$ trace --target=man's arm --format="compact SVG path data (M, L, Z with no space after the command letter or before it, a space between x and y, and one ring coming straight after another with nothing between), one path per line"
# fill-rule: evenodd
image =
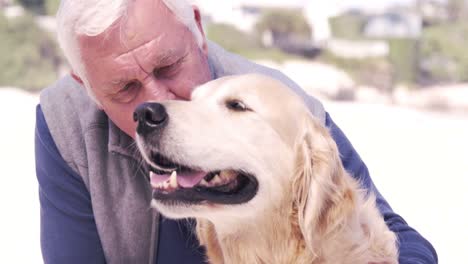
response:
M374 185L370 177L368 170L366 166L358 154L344 134L327 113L325 125L327 126L338 147L344 167L351 175L359 180L364 187L376 194L377 202L380 211L383 216L388 227L397 234L399 245L399 260L400 264L431 264L438 263L437 255L432 245L416 231L407 224L402 217L395 213Z
M70 168L61 156L52 138L40 106L37 106L36 113L35 148L36 166L36 173L39 184L40 213L41 223L41 246L44 263L105 263L105 259L94 219L89 193L81 177Z
M67 165L61 156L51 136L40 107L38 105L36 116L36 130L35 135L36 153L36 172L39 183L39 195L41 207L41 245L43 258L45 263L75 263L80 264L87 263L106 263L104 255L94 219L90 195L81 177ZM205 263L204 249L200 247L192 229L194 225L193 221L181 220L162 219L159 224L159 234L158 253L156 263Z

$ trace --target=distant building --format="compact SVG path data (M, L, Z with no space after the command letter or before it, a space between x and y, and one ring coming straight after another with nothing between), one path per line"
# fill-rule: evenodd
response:
M387 12L382 14L378 15L371 16L365 24L364 26L363 33L366 37L377 38L419 38L422 32L422 21L421 17L415 14L410 13L396 12Z

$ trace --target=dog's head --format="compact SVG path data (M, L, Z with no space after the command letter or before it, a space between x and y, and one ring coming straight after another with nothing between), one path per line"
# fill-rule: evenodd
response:
M135 119L138 123L136 140L142 155L151 167L151 184L153 188L153 205L162 213L171 218L202 217L212 220L229 217L233 219L250 218L277 206L286 197L296 197L300 206L305 204L304 197L308 197L308 186L299 186L303 183L310 184L311 179L302 171L298 172L296 168L299 163L301 168L311 167L310 150L316 146L325 146L328 152L329 140L321 135L327 132L315 121L311 123L314 119L301 99L279 81L260 75L243 75L223 78L208 83L197 88L192 95L192 101L168 101L160 103L147 103L139 106L135 113ZM300 196L290 193L294 185L305 193ZM314 216L301 215L306 219Z

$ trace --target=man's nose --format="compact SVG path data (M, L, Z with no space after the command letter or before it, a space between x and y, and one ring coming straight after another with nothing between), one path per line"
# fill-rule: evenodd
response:
M141 135L146 135L151 132L163 128L167 125L168 121L168 116L167 112L165 108L162 104L158 103L143 103L138 106L135 111L133 117L134 121L138 122L137 129L137 133Z

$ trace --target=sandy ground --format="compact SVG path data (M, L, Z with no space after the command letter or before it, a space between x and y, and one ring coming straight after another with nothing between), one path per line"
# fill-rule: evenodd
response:
M465 248L468 243L468 182L468 118L415 111L410 109L369 104L341 103L326 102L325 104L335 121L343 129L365 161L377 186L396 211L433 243L439 254L440 264L468 263L468 253ZM1 250L0 263L41 263L39 240L39 210L37 181L35 177L33 137L37 97L12 89L1 88L0 93L0 118L3 124L0 134L0 183L3 187L0 193L0 207L3 211L0 220L0 246Z
M39 102L37 97L17 90L0 88L0 118L2 125L0 132L0 207L2 211L0 222L0 246L1 250L0 263L42 263L39 241L39 214L38 187L35 175L34 156L35 105Z
M438 253L440 264L468 263L468 253L466 249L468 242L468 176L468 118L417 111L405 108L366 104L324 103L334 120L344 131L368 166L375 184L396 212L403 216L408 223L432 242Z

